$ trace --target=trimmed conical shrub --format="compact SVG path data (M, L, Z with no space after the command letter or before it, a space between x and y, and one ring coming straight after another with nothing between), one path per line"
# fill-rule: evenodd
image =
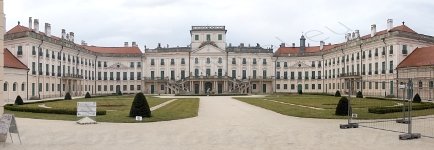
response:
M350 112L350 116L351 114L351 108L352 107L348 108L348 99L346 97L342 97L339 101L339 102L336 108L335 115L346 116L348 115L348 109Z
M337 90L334 96L337 97L341 97L340 91L338 90Z
M421 99L418 93L414 96L413 101L413 103L421 103Z
M117 93L117 95L123 95L121 91L119 90Z
M356 98L363 98L363 95L361 91L359 91L356 96Z
M19 95L16 97L15 104L19 105L23 105L24 103L21 97Z
M91 96L89 92L88 91L85 95L85 98L91 98Z
M67 92L65 96L64 100L71 100L72 98L69 92Z
M129 115L131 117L141 116L144 117L151 117L151 112L147 101L146 98L142 92L138 93L137 93L132 104Z

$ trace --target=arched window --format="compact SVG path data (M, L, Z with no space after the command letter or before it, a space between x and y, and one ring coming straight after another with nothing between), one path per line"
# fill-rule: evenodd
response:
M8 82L5 82L4 85L4 91L7 91L7 86L8 88L7 83Z
M16 91L17 83L15 83L17 82L13 83L13 91Z
M21 87L21 91L25 91L25 83L22 83Z

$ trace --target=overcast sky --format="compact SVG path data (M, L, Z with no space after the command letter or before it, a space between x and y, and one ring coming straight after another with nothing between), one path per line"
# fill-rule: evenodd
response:
M225 25L227 30L226 42L236 46L240 43L255 45L258 43L265 48L274 45L274 49L283 42L288 44L295 43L298 47L300 36L304 33L310 45L319 45L319 41L323 40L327 43L339 43L344 41L344 33L360 30L361 35L370 34L370 24L377 24L377 32L386 28L386 23L389 18L393 19L394 26L402 25L402 21L416 32L427 35L434 35L434 20L431 16L434 12L434 1L430 0L409 1L387 0L366 0L362 2L354 2L346 0L319 1L265 0L224 0L214 1L192 0L77 0L4 0L4 10L7 18L6 29L8 30L17 25L19 20L23 26L28 26L28 16L40 21L40 31L44 31L44 25L47 21L52 27L52 35L61 36L61 29L75 33L75 42L79 44L82 39L90 45L111 47L116 46L123 46L124 42L136 41L142 51L145 44L149 48L155 48L159 42L164 46L168 43L170 47L179 46L185 46L190 44L190 32L191 26L213 25Z

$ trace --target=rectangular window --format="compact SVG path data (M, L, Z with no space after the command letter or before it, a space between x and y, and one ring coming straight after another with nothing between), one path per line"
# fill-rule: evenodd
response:
M276 78L276 79L280 79L280 71L277 71Z
M305 78L303 79L308 79L308 71L305 71Z
M321 87L321 84L318 84L318 88L320 91Z
M291 79L295 79L295 75L294 72L291 72L290 80Z
M266 59L263 59L263 64L266 65L267 64Z
M21 91L25 91L25 85L24 82L21 86Z
M108 62L104 61L104 67L107 67L107 63Z
M287 87L287 84L284 84L284 88L286 91Z
M375 89L378 89L378 82L375 82Z
M151 59L151 65L155 65L155 60L153 59Z
M256 70L253 70L253 79L256 79Z
M130 91L134 91L134 85L130 85Z
M382 89L385 89L385 85L386 85L385 81L382 81Z
M291 90L294 90L295 89L295 85L293 84L291 84Z
M206 40L209 41L211 40L210 35L211 34L207 34L206 36Z
M284 67L288 67L288 66L287 62L284 62Z
M276 67L280 67L280 62L276 62Z
M98 91L101 91L101 85L98 85Z
M163 79L164 79L164 71L161 71L160 78Z
M130 72L130 80L134 80L134 72Z
M236 70L232 70L232 78L236 78Z
M236 58L232 58L232 64L236 64Z
M123 91L127 91L127 85L123 85Z
M54 89L54 84L52 84L52 89L51 87L52 91L54 91L55 87Z
M302 72L298 72L298 77L296 78L301 79L302 79Z
M267 77L267 71L265 70L263 70L263 78L266 79Z
M312 71L311 79L315 79L315 71Z
M175 62L173 58L172 58L170 63L171 65L175 65Z
M242 79L246 79L246 70L243 70L242 73Z
M141 85L137 85L137 90L140 91L141 89Z
M113 85L110 85L110 91L113 91Z
M130 62L130 68L134 68L134 62Z
M199 35L195 35L195 39L196 41L199 40Z
M288 76L287 78L288 74L287 71L284 71L284 79L288 79Z
M313 90L315 89L315 84L313 84L311 85Z
M307 91L308 87L308 84L305 84L305 88Z
M164 90L164 85L162 83L160 90Z
M218 34L218 40L222 40L222 34Z
M23 46L18 46L17 56L18 55L22 55L23 54L22 47Z
M142 76L141 78L141 72L137 72L137 80L141 80Z
M390 61L390 64L389 73L393 73L393 61Z
M253 84L252 87L252 89L256 89L256 84Z
M181 58L181 64L185 64L185 59L183 58Z
M164 59L161 59L160 61L160 65L164 65Z
M137 67L141 67L141 62L137 62Z
M255 57L253 60L253 64L257 64L256 59Z
M403 45L402 48L402 54L407 54L408 53L407 50L407 45Z
M107 85L104 85L104 91L107 91Z
M246 58L243 58L242 64L246 64Z
M123 80L127 80L127 72L123 72Z
M276 89L280 89L280 84L276 84Z

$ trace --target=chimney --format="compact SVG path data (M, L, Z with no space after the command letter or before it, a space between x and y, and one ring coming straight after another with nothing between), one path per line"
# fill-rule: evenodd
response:
M47 36L51 37L51 24L48 24L47 33L46 32Z
M320 41L320 51L322 51L324 46L324 41Z
M306 48L305 44L305 40L306 40L304 36L302 35L300 39L300 52L303 53L305 52L305 48Z
M70 37L68 33L66 35L66 40L69 41Z
M310 43L309 42L307 47L310 47Z
M30 29L34 28L32 26L32 17L29 17L29 24L28 28Z
M85 41L83 40L81 40L81 45L84 45L85 47Z
M65 29L62 29L62 39L66 39L66 33Z
M292 43L292 47L295 47L295 43Z
M137 47L136 42L134 41L132 41L132 47Z
M44 30L46 36L50 36L46 33L48 33L48 23L45 23Z
M371 37L374 37L376 33L376 26L377 25L373 24L371 26Z
M128 42L124 42L124 47L128 47L129 43L128 45Z
M393 27L393 19L388 19L387 22L387 31L390 31Z
M358 39L360 38L360 35L359 30L355 30L355 38Z
M39 20L38 19L34 19L34 31L37 33L39 33Z
M285 43L281 43L280 47L285 47Z
M70 32L70 39L69 37L70 41L74 42L74 32Z

